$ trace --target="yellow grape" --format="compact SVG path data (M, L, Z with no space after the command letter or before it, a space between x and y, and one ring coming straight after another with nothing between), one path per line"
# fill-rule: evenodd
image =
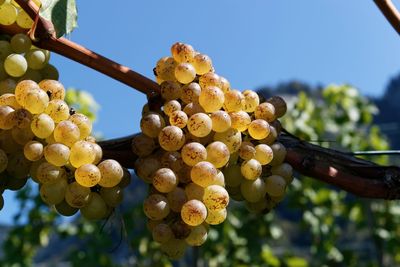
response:
M70 149L66 146L64 144L58 143L48 144L44 149L44 155L46 160L50 163L56 166L64 166L68 161L70 154Z
M204 113L205 111L201 106L199 103L198 103L193 102L189 103L184 107L183 112L185 112L187 115L189 117L197 113Z
M43 155L43 144L37 141L30 141L26 143L24 147L24 155L28 160L32 161L36 161L41 159Z
M226 208L229 203L229 195L225 188L219 185L211 185L207 187L204 189L203 201L208 210L220 210Z
M216 132L224 132L228 130L231 127L232 123L231 118L227 112L221 110L211 113L210 117L212 121L212 130Z
M72 145L69 160L72 166L76 168L78 168L83 165L86 164L91 164L95 162L96 156L95 150L94 147L94 143L89 142L87 141L79 140Z
M75 170L75 178L76 182L85 187L92 187L99 183L99 182L102 178L101 172L97 166L93 164L84 164Z
M201 88L199 84L195 82L191 82L191 83L184 85L181 90L181 95L180 97L185 104L187 104L193 102L198 103L199 97L201 92Z
M166 100L167 101L179 99L181 96L181 86L178 82L170 81L163 81L160 86L161 94L162 98Z
M69 184L66 191L65 196L65 201L72 207L77 208L81 208L88 204L88 203L90 199L90 195L91 191L90 188L82 186L76 182L72 182L74 183Z
M225 98L224 107L225 111L230 112L236 112L241 111L244 105L244 97L240 91L236 90L231 90L225 93Z
M4 4L0 5L0 24L3 25L9 25L13 24L16 20L18 13L17 8L12 5L13 4L7 3L2 3Z
M195 55L193 61L193 65L198 75L202 75L211 71L212 67L212 63L211 59L207 55L198 53L200 54Z
M259 201L265 196L266 192L266 187L265 182L260 178L258 178L254 180L246 180L248 179L243 180L241 184L240 185L240 189L243 196L246 201L251 202L255 202Z
M205 221L207 223L211 225L216 225L220 224L225 221L225 220L227 216L227 212L226 208L222 208L224 209L216 210L208 210L207 217Z
M202 201L203 199L204 191L204 187L201 186L195 183L190 183L185 186L185 192L187 199L187 200L196 199Z
M157 78L159 78L165 81L174 81L176 80L174 74L175 67L177 64L173 57L163 57L157 62L155 71L157 75Z
M77 125L80 131L80 138L81 140L84 139L90 135L92 130L92 123L90 119L86 116L83 114L79 113L75 113L69 117L69 120L73 122L73 123Z
M167 193L167 199L171 210L175 212L180 212L182 207L184 203L186 203L188 199L187 200L186 194L184 189L180 187L175 187L173 190Z
M221 76L220 77L220 86L221 90L225 93L229 91L230 89L230 82L225 78Z
M227 146L222 142L218 141L214 141L208 145L206 149L207 153L207 161L211 163L217 168L221 168L227 164L229 160L230 156L230 152Z
M175 189L178 183L178 178L172 170L168 168L162 168L158 170L154 173L154 175L152 181L153 186L160 192L162 193L166 193L170 192Z
M16 98L14 94L10 93L5 93L0 96L0 105L3 106L9 106L15 110L21 108L21 106L16 100Z
M21 108L14 111L12 117L13 115L12 120L16 121L15 122L15 126L19 128L26 128L30 127L32 119L32 114L28 111L24 109Z
M246 90L242 93L244 97L244 99L243 110L247 112L254 112L256 108L259 104L259 97L257 93L251 90Z
M13 128L16 123L13 116L14 112L14 109L9 106L0 106L0 129L5 130L7 130Z
M195 51L191 45L182 43L181 42L177 42L171 46L171 53L175 61L179 63L186 62L192 62L194 58L195 54Z
M135 161L134 168L137 175L140 178L145 182L148 183L152 183L152 179L154 172L160 168L161 166L160 162L157 158L153 156L148 156L150 157L139 158Z
M213 164L209 162L205 161L201 161L192 167L190 174L193 182L203 187L206 187L212 184L214 184L214 182L217 178L218 173L217 170Z
M39 182L43 184L47 183L52 182L58 179L65 179L66 177L66 171L62 168L53 165L47 162L43 162L37 167L36 174L36 178Z
M190 116L190 117L188 121L187 126L188 129L191 134L197 137L204 137L208 135L211 132L212 128L212 122L210 118L207 114L203 113L197 113Z
M27 92L24 99L23 100L22 106L31 113L34 114L39 114L45 111L45 110L49 103L49 98L47 94L42 90L38 88L33 88Z
M156 147L154 140L150 137L144 134L136 134L132 139L131 147L134 154L135 154L140 157L142 157L150 155Z
M275 108L271 103L265 102L257 106L254 112L255 118L258 119L262 119L268 122L271 122L275 120L276 118L275 112Z
M275 114L276 118L280 118L281 117L285 114L287 110L287 106L286 103L282 97L278 96L273 96L266 101L274 106L275 110Z
M191 82L195 79L196 75L196 71L192 64L188 63L179 63L175 68L174 72L175 76L175 77L179 82L183 84L187 84Z
M244 178L248 179L249 180L254 180L261 176L262 170L262 165L255 159L245 160L241 165L241 172Z
M58 179L51 182L43 184L40 187L40 194L41 198L46 204L51 205L55 205L61 203L64 199L65 194L68 186L67 180L65 179Z
M251 122L251 118L246 111L238 111L236 112L230 112L229 115L231 119L231 127L240 131L241 132L243 132L247 129Z
M60 100L64 100L65 96L65 89L63 85L58 81L56 80L48 79L46 80L42 80L38 85L41 89L45 91L49 96L50 100L58 99Z
M65 120L66 121L62 121L59 123L57 125L54 129L54 139L58 142L66 145L70 148L74 143L78 141L80 137L80 131L77 125L75 124L71 121Z
M220 76L212 72L207 72L209 73L206 73L199 78L199 83L202 89L206 88L208 86L215 86L221 88L221 81Z
M207 240L208 234L207 228L202 224L197 226L193 227L188 237L185 238L186 243L191 246L200 246Z
M243 141L239 149L239 155L241 159L245 160L249 160L253 158L255 158L256 152L256 150L254 146L251 142L245 141Z
M257 120L253 120L248 127L248 131L251 137L257 140L260 140L265 138L269 135L270 131L270 128L268 122L262 119L255 119Z
M169 121L172 126L176 126L182 129L182 128L186 127L188 121L188 117L186 113L183 111L179 111L181 110L177 111L172 112L172 113L169 118Z
M103 161L96 167L98 167L101 173L101 179L98 183L100 186L105 187L113 187L119 184L123 176L124 172L121 165L115 160L109 159Z
M70 117L69 108L67 104L67 103L62 100L58 99L54 99L49 102L47 108L46 106L45 113L47 114L52 118L54 122L58 123L64 120L66 120ZM43 90L40 91L44 92ZM74 122L73 120L70 121Z
M184 164L180 153L176 151L166 151L161 157L160 162L162 167L169 168L175 172L176 172L180 171L185 164Z
M179 127L173 126L165 126L160 132L158 136L158 140L160 145L164 150L169 151L176 151L180 149L185 143L185 136L183 132Z
M260 162L263 165L269 164L272 160L274 156L273 153L273 151L271 147L265 144L260 144L255 147L255 156L254 158Z
M190 166L194 166L195 165L199 162L201 161L205 161L207 158L207 151L205 147L201 144L197 142L192 142L185 145L184 145L181 151L181 153L182 159L184 163Z
M163 109L164 113L168 116L172 116L171 115L174 111L178 111L181 110L181 106L179 102L176 100L172 100L165 102L165 104L163 105Z
M196 226L202 224L205 220L207 216L207 209L205 205L201 201L194 199L188 201L182 206L181 213L181 217L183 221L187 224L191 226Z
M287 163L283 163L280 165L278 165L271 168L271 173L274 175L278 175L284 178L286 183L286 184L290 184L292 182L293 178L293 169L291 165Z
M30 17L24 10L20 9L19 8L18 14L16 18L16 22L18 26L24 29L29 29L31 28L33 24L33 21Z
M225 99L224 94L220 88L215 86L207 86L202 89L199 96L199 102L200 104L206 112L215 112L219 110L223 105Z
M160 114L154 113L150 113L144 116L143 116L140 122L140 127L142 132L146 135L152 138L157 138L161 130L165 127L165 122L163 118Z

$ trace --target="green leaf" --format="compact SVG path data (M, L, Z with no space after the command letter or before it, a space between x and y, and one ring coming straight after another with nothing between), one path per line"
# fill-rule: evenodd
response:
M42 0L42 7L41 5L40 15L52 22L55 28L57 37L60 37L66 34L69 34L73 29L77 27L77 13L76 4L75 0Z

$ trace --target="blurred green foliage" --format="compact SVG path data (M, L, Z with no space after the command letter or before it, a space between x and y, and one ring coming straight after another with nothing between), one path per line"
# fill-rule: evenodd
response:
M400 243L396 241L400 234L400 205L394 201L360 199L314 179L297 176L292 185L288 188L286 199L273 211L267 214L250 214L241 203L231 201L228 219L224 224L210 228L208 241L202 247L189 250L184 259L178 262L171 262L162 255L146 229L145 218L138 195L146 188L136 179L126 194L128 201L105 222L90 222L77 217L68 221L60 218L49 208L42 203L29 183L16 195L22 209L15 219L15 225L3 245L3 256L0 260L0 266L31 266L34 260L48 262L49 266L62 261L69 262L73 266L198 266L222 267L227 266L319 267L324 266L400 266ZM371 124L377 108L353 87L332 85L311 94L301 91L297 95L285 96L288 103L288 113L281 122L287 130L303 139L328 147L350 151L388 149L388 144L378 127ZM81 100L82 93L69 93L69 101L76 102L78 108L88 100ZM388 163L387 156L373 159L382 164Z

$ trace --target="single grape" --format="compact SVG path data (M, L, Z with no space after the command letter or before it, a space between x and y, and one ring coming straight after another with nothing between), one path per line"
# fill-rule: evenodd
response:
M205 221L207 223L211 225L216 225L220 224L225 221L225 220L227 216L227 212L226 208L222 208L224 209L216 210L208 210L207 217Z
M18 13L18 11L16 7L9 3L2 3L4 4L0 5L0 24L3 25L9 25L13 24L16 20Z
M21 108L21 107L16 100L16 98L14 94L10 93L5 93L0 96L0 105L4 105L9 106L15 110Z
M0 106L0 129L4 130L8 130L12 128L13 128L16 123L14 119L13 112L14 114L14 109L9 106Z
M184 163L190 166L194 166L195 165L199 162L201 161L205 161L207 158L207 151L205 147L201 144L197 142L192 142L185 145L184 145L181 151L182 159Z
M211 163L217 168L221 168L227 164L229 160L230 156L230 152L227 146L222 142L218 141L214 141L208 145L206 149L207 153L207 161Z
M74 143L71 148L71 151L69 159L70 163L73 167L78 168L83 165L86 164L90 164L94 163L96 158L96 154L94 148L94 143L93 143L86 141L81 140Z
M180 239L172 238L165 243L161 244L160 250L161 248L161 250L168 258L177 260L183 257L185 253L187 245L185 241Z
M80 208L80 211L82 215L85 219L92 220L97 220L106 218L106 217L108 213L108 208L106 204L99 194L95 192L91 192L90 195L89 200L85 206Z
M171 48L171 53L175 61L179 63L188 62L192 62L194 58L195 54L195 51L191 45L178 42L174 44L173 44Z
M135 168L134 169L138 177L142 179L144 182L148 183L152 183L152 179L154 172L158 170L161 166L160 162L157 158L153 156L148 156L150 157L138 158L135 162L134 166Z
M204 189L203 201L208 210L220 210L226 208L229 202L229 195L225 188L219 185L211 185L207 187Z
M181 87L181 95L180 97L183 102L187 104L193 102L198 103L199 97L201 92L201 88L199 84L195 82L192 82Z
M175 189L178 183L178 178L172 170L168 168L162 168L158 170L154 173L154 175L152 181L153 186L160 192L162 193L166 193L170 192Z
M57 125L54 129L54 139L58 142L66 145L70 148L74 143L78 141L80 137L80 131L77 125L72 122L73 121L66 120L59 123Z
M165 126L160 132L158 136L158 140L160 145L164 150L169 151L176 151L178 150L184 145L185 141L185 136L183 132L179 127L173 126Z
M186 194L184 189L180 187L175 187L173 190L167 193L167 199L171 210L175 212L180 212L183 205L185 203L188 201Z
M171 100L164 103L163 108L164 113L168 116L172 116L171 115L173 112L181 110L181 106L179 102L176 100Z
M243 110L247 112L254 112L256 108L259 104L259 97L257 93L251 90L246 90L242 93L244 97Z
M65 179L58 179L51 182L43 184L40 187L40 194L41 198L46 204L51 205L55 205L61 203L64 199L65 194L68 186L67 180Z
M48 101L48 106L46 107L45 112L47 114L52 118L54 122L58 123L64 120L66 120L70 117L69 108L67 104L67 103L62 100L58 99L54 99L49 102ZM47 95L44 91L45 90L39 90L42 92L46 94ZM70 119L73 123L75 121L71 119Z
M245 160L249 160L253 158L255 158L256 152L255 146L250 142L246 141L243 141L239 149L239 155L241 159Z
M243 132L248 129L249 126L251 122L251 118L246 111L239 111L237 112L230 112L229 115L231 119L231 127L240 131L241 132Z
M248 179L243 180L240 186L241 193L246 201L251 202L255 202L259 201L265 196L266 192L266 187L265 182L260 178L258 178L254 180L246 180Z
M175 172L179 172L183 167L185 165L181 156L181 153L180 153L176 151L167 151L161 156L160 161L162 167L169 168Z
M20 9L18 11L17 19L16 17L16 22L18 26L24 29L29 29L32 27L33 23L33 21L30 17L24 10Z
M197 113L204 113L205 111L201 106L199 103L190 102L192 103L188 103L183 109L183 113L184 111L187 115L189 117Z
M28 64L28 67L32 69L37 70L41 69L47 64L48 60L47 56L46 55L46 51L45 51L41 49L31 49L33 50L29 50L25 55L26 60Z
M260 140L265 138L269 135L270 131L270 128L268 122L262 119L255 119L257 120L253 120L248 127L248 131L251 137L257 140Z
M287 152L285 147L280 143L276 142L278 143L275 143L270 146L273 152L273 158L271 162L269 164L272 166L276 166L281 164L284 162L286 155Z
M50 100L58 99L60 100L64 100L65 96L65 89L63 85L58 81L57 80L47 79L48 80L44 80L39 83L38 86L47 93L49 94Z
M141 119L140 124L141 131L146 135L152 138L157 138L161 130L165 127L165 122L162 116L156 113L151 113L146 115Z
M34 116L32 121L31 124L31 129L34 134L39 138L43 138L42 139L46 138L52 134L55 127L54 121L47 114L41 113L41 114Z
M262 165L255 159L245 160L241 165L241 172L244 178L248 179L249 180L254 180L261 176L262 170Z
M185 240L188 245L193 246L200 246L207 240L208 234L207 228L202 224L193 228L190 234L189 235Z
M10 43L11 47L15 53L24 53L28 51L31 47L32 44L30 39L26 34L22 33L17 33L19 34L16 34L11 38Z
M240 91L236 90L231 90L225 93L225 98L224 107L225 111L230 112L237 112L242 110L244 105L244 97L242 93Z
M202 161L193 166L191 170L191 178L193 182L203 187L206 187L212 184L214 184L214 182L217 178L218 173L216 168L215 167L212 163L206 161Z
M260 162L263 165L269 164L272 160L274 156L273 153L273 151L271 147L265 144L260 144L255 147L255 156L254 158Z
M226 131L231 127L232 123L231 118L227 112L220 110L219 111L213 112L210 116L210 117L212 121L212 129L213 131L221 133Z
M69 184L66 191L65 196L65 200L69 206L76 208L81 208L87 205L90 199L90 196L91 192L90 188L82 186L78 183L76 182L72 182L74 183Z
M221 76L220 77L220 86L221 90L225 93L229 91L230 89L230 82L225 78Z
M188 201L182 206L181 213L181 217L183 221L187 224L191 226L196 226L202 224L205 220L207 216L207 209L205 205L201 201L194 199Z
M204 187L201 186L195 183L190 183L185 186L185 193L188 201L189 200L196 199L201 201L203 200L204 190L205 190Z
M162 195L158 194L152 194L145 199L143 204L143 208L145 215L149 218L153 220L160 220L166 217L170 212L170 210L167 199Z
M29 174L31 163L28 159L26 159L22 151L20 151L17 153L9 155L7 167L6 169L8 173L12 177L17 179L21 179L26 178Z
M202 89L199 96L199 102L200 104L206 112L215 112L219 110L223 106L224 102L225 99L224 94L220 88L215 86L207 86Z
M197 137L204 137L208 135L211 132L212 128L212 122L210 118L207 114L203 113L197 113L189 117L189 119L187 125L187 127L190 133Z
M153 240L161 244L168 242L168 241L174 237L174 235L169 225L164 223L158 223L152 230L152 234Z
M49 103L49 98L47 94L42 90L38 88L31 88L26 94L21 105L32 114L39 114L45 111L45 110Z
M220 76L212 72L207 72L209 73L206 73L199 78L199 83L202 89L206 88L208 86L215 86L221 88L221 81Z
M4 68L8 75L9 75L13 77L20 77L25 74L26 71L28 67L28 65L25 59L22 55L18 54L11 54L5 59L4 64Z
M176 126L182 129L182 128L186 127L188 121L188 117L186 113L182 111L178 110L180 111L176 111L172 112L172 113L169 118L169 121L172 126Z
M275 120L276 119L275 108L272 103L264 102L257 106L254 112L254 114L256 119L262 119L268 122L271 122Z
M290 184L292 182L293 178L293 169L291 165L287 163L283 163L280 165L278 165L271 168L271 173L274 175L278 175L284 178L286 183L286 184Z
M17 127L14 127L11 131L12 137L16 143L23 146L34 138L34 135L30 128L26 128L22 129Z
M107 159L98 164L97 168L98 167L101 173L101 179L98 183L100 186L105 187L113 187L117 185L121 180L123 176L124 172L121 165L115 160L109 159Z
M140 157L142 157L150 155L156 147L154 140L148 136L143 134L136 134L132 139L132 140L131 146L133 153Z
M274 197L278 197L282 196L285 192L286 186L286 182L284 178L278 175L271 175L265 179L266 191L270 196Z
M63 201L55 205L55 208L58 213L64 216L69 216L67 217L74 215L78 210L78 209L71 206L64 200Z
M24 154L27 159L31 161L37 161L41 159L43 155L43 145L41 142L35 141L30 141L26 143L24 147Z
M117 207L123 200L123 191L120 186L117 186L108 188L103 187L101 188L99 193L107 205L107 206L112 207Z
M37 167L36 174L36 178L39 182L43 184L47 183L52 182L58 179L65 179L66 175L66 173L65 169L55 166L47 162L43 162Z
M198 55L194 56L193 63L192 63L198 75L202 75L211 71L212 67L212 63L211 58L204 54L196 54Z
M196 71L192 64L188 63L179 63L175 68L174 72L175 76L175 77L179 82L183 84L187 84L193 81L196 76Z
M287 110L287 106L286 103L282 97L278 96L273 96L266 101L274 106L275 110L275 114L276 118L280 118L281 117L285 114Z
M179 99L181 95L181 87L179 83L171 81L163 81L160 86L161 94L162 98L166 100L167 101Z

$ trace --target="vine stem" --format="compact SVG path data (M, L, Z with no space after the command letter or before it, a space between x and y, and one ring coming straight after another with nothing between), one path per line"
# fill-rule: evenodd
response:
M375 3L380 10L391 25L397 32L400 36L400 13L392 2L391 0L374 0Z
M380 166L371 162L359 159L342 152L328 149L305 142L285 132L279 139L287 148L286 161L292 165L297 172L333 185L361 197L387 199L400 199L400 168ZM33 31L29 34L35 45L41 48L50 50L101 72L134 88L150 96L159 93L159 87L157 83L133 71L94 52L64 38L56 38L53 24L38 15L38 7L30 0L15 0L23 8L36 23ZM122 138L100 142L104 153L104 158L112 158L117 160L125 167L134 169L134 163L137 157L131 150L131 142L133 135ZM395 28L400 34L400 25L395 21L400 21L398 13L394 12L395 8L390 8L390 1L374 0L375 2ZM9 34L27 31L13 26L0 26L0 31Z

